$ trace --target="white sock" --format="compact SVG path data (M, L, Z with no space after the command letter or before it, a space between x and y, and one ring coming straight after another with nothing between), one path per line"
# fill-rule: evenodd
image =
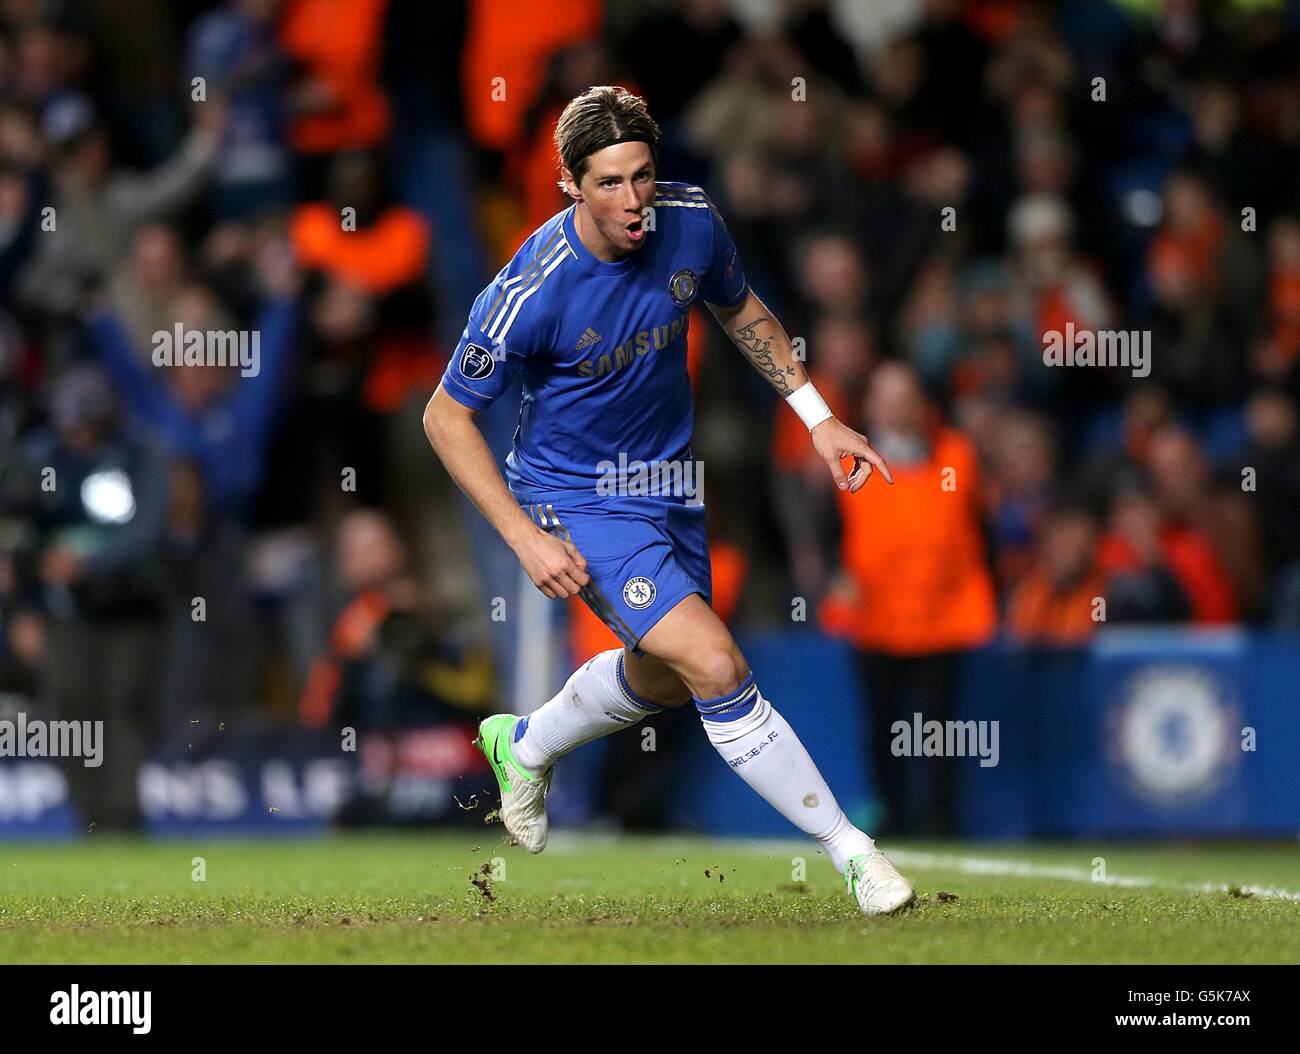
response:
M636 723L649 714L659 712L663 708L639 697L629 688L623 669L624 653L621 648L601 652L575 671L557 694L515 726L511 750L517 762L533 775L540 775L560 757L581 745Z
M788 723L760 693L751 674L735 693L713 700L694 700L709 738L720 754L745 782L794 825L818 841L841 874L849 857L874 850L874 840L849 822L801 741Z

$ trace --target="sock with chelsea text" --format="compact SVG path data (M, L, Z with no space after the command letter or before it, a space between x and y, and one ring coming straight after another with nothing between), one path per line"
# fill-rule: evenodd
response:
M817 840L841 874L849 857L874 850L874 840L849 822L813 761L790 725L763 696L751 673L736 691L717 699L695 699L706 733L721 756L746 783L795 826Z

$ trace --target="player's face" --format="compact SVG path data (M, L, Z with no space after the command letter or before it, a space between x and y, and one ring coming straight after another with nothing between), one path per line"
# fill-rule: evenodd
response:
M578 186L581 204L587 209L599 241L612 257L626 256L640 248L645 240L644 217L655 196L655 169L653 157L647 144L635 142L611 145L591 156L587 170Z

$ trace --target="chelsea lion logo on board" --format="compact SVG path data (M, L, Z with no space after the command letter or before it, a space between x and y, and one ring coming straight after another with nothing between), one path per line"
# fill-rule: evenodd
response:
M646 608L656 599L656 588L651 580L641 576L628 579L623 589L623 596L626 603L631 607L638 610Z
M478 345L471 343L466 346L462 354L460 362L460 371L464 377L470 380L482 380L492 374L495 364L495 359L487 350Z
M1239 716L1222 683L1208 672L1191 665L1154 665L1138 672L1125 686L1121 703L1108 714L1110 757L1119 767L1131 790L1146 799L1165 806L1182 807L1209 796L1228 779L1241 755L1235 730L1241 728Z
M669 290L675 303L683 307L692 302L697 294L698 282L696 274L688 268L682 268L675 272L669 280Z

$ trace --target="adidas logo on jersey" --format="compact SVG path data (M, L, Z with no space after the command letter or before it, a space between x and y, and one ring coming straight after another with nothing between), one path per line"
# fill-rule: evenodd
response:
M579 351L592 346L601 341L602 337L592 328L588 327L575 347L575 351Z

